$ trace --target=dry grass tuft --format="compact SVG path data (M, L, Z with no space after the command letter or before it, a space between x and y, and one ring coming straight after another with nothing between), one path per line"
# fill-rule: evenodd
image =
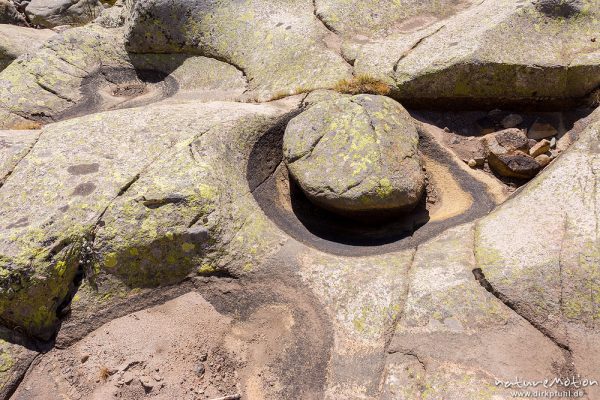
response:
M349 80L347 79L342 80L335 85L334 90L341 93L356 95L357 94L365 94L388 95L391 90L390 86L384 82L368 75L358 75Z
M107 381L110 376L110 371L106 366L102 366L100 369L99 374L100 379L105 382Z

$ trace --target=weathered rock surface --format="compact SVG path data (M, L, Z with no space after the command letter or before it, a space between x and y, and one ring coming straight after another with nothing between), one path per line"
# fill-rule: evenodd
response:
M8 129L32 119L48 122L56 119L83 99L81 88L84 79L90 76L102 65L117 67L126 65L127 56L122 46L119 46L119 32L105 30L98 27L71 29L49 41L33 54L25 56L14 63L0 73L0 127Z
M3 207L0 211L0 259L3 279L0 294L0 314L6 323L19 326L32 335L48 337L56 321L56 309L67 294L80 263L90 259L90 247L97 224L104 222L104 230L98 236L132 234L142 242L122 247L121 255L117 238L99 258L102 266L109 270L119 266L125 254L134 261L148 257L169 260L169 253L154 254L142 251L156 240L173 241L178 255L185 257L200 247L197 241L204 242L207 234L190 232L188 228L194 229L194 216L202 211L208 214L214 206L211 202L218 193L201 181L195 187L187 186L188 178L181 165L174 169L176 175L164 177L165 183L186 183L186 187L160 194L160 184L152 193L143 191L147 200L131 199L122 212L131 217L118 221L117 227L104 220L120 209L116 206L108 207L139 179L144 180L143 170L154 168L165 171L163 167L153 166L153 162L168 154L170 163L179 160L170 153L179 151L184 160L202 171L202 164L193 163L188 146L197 138L225 121L249 117L245 121L251 126L250 115L277 115L281 109L232 103L210 103L204 107L175 105L118 112L70 120L44 128L34 148L17 166L0 190ZM167 204L156 212L161 215L170 210L176 213L177 199L170 201L168 195L180 195L192 203L188 213L172 223L178 226L177 230L155 231L164 223L157 220L133 221L136 210L130 207L137 205L139 212L148 212ZM186 264L177 270L166 269L164 273L173 277L172 281L185 275L193 264ZM243 229L239 229L236 245L244 246ZM146 264L142 263L141 270L129 272L143 278ZM148 235L139 235L137 221L143 224ZM149 284L159 284L161 279L151 278ZM244 224L243 228L251 229L252 224ZM139 259L135 252L136 245L139 250ZM22 190L24 181L28 190ZM174 215L164 215L168 220Z
M529 155L535 158L536 157L549 151L551 147L551 142L545 139L544 139L532 146L529 151Z
M512 128L486 135L481 140L487 152L498 154L503 154L517 150L528 150L528 139L524 132L520 129Z
M529 156L528 152L529 141L524 132L519 129L513 128L491 134L489 134L481 139L486 149L488 164L493 171L502 176L523 179L529 179L535 176L541 168L541 165L533 158L539 154Z
M6 25L0 24L0 72L22 54L34 51L55 34L52 30L41 30L11 25Z
M182 54L130 55L125 51L121 31L117 29L107 29L93 25L88 27L70 29L49 41L33 54L25 56L0 74L0 128L12 129L30 125L32 120L44 123L110 109L132 107L154 102L171 95L180 90L183 95L199 100L233 100L239 98L246 88L246 80L241 72L228 64L204 57L189 57ZM128 87L134 91L122 90Z
M157 158L124 193L110 205L99 221L92 250L94 254L93 278L102 291L110 291L115 278L129 287L151 287L178 282L190 273L211 274L225 270L234 275L254 270L279 242L280 237L277 231L268 231L262 216L253 205L243 171L238 166L245 163L253 144L262 134L278 124L282 111L271 107L239 106L229 105L230 111L242 114L236 118L234 114L213 128L206 129L184 146L177 147Z
M459 107L464 103L501 107L503 103L569 103L600 86L599 3L587 0L374 2L254 0L244 2L140 0L124 2L93 25L70 29L14 61L0 75L0 127L27 129L83 114L94 114L48 125L39 131L0 131L0 319L12 332L0 328L0 398L10 395L39 350L21 338L21 332L47 340L62 321L56 349L40 357L13 398L66 398L217 397L238 392L249 399L416 399L510 399L512 391L496 386L496 380L539 379L578 374L594 380L600 367L600 336L597 325L600 282L598 169L600 165L600 110L557 141L565 130L563 123L534 122L525 111L513 109L523 120L498 110L490 112L491 128L521 127L485 137L490 167L529 177L560 153L559 158L497 210L473 223L463 211L480 200L472 193L506 187L482 170L471 170L457 157L451 162L433 144L448 144L422 126L420 146L432 155L424 160L430 178L429 224L438 224L440 236L393 237L394 243L331 243L332 236L316 238L320 247L291 236L263 213L253 194L273 178L292 215L297 210L281 165L281 139L285 138L289 166L314 158L297 181L318 179L313 195L325 208L347 195L342 210L386 209L406 182L388 165L408 163L412 185L398 196L419 198L424 182L412 120L395 101L375 96L348 96L325 89L271 104L225 103L214 100L264 100L336 85L340 79L364 73L393 87L392 96L414 102ZM480 141L465 134L458 141L475 142L467 156L480 166ZM496 185L479 185L465 176L484 175ZM265 165L250 170L249 159L258 152ZM283 133L302 100L305 110ZM586 388L587 398L599 398L598 387ZM148 308L190 291L197 291L158 307ZM547 151L549 138L555 136L556 150Z
M296 246L294 260L299 263L302 279L318 297L329 314L333 315L332 324L335 337L324 398L331 399L342 397L347 398L376 398L381 384L381 372L385 366L386 352L390 329L401 315L404 304L404 296L408 288L408 273L414 253L414 249L382 255L366 257L343 257L322 253L306 247Z
M135 4L127 32L127 50L138 53L166 53L181 52L207 56L223 60L242 69L250 82L248 97L266 101L275 97L308 91L324 87L332 87L339 81L350 76L351 68L330 43L337 40L314 15L312 1L306 0L293 2L278 0L254 0L242 3L217 0L201 3L189 0L179 1L177 8L172 8L172 2L163 0L140 0Z
M394 96L407 102L428 104L452 101L456 104L467 102L482 104L486 102L503 103L516 103L541 99L564 101L585 96L600 85L599 63L600 57L600 41L594 39L597 35L597 21L600 14L600 4L596 1L585 1L576 15L570 18L556 18L540 11L532 2L521 3L510 0L482 2L456 15L415 32L393 34L373 42L354 46L355 72L370 74L395 86Z
M557 129L553 125L546 121L537 119L527 131L527 136L532 139L537 140L543 139L550 138L558 134Z
M477 262L491 288L507 303L548 337L571 354L577 374L593 375L600 350L598 346L597 307L597 296L599 289L598 266L598 213L599 197L596 189L598 182L598 146L600 127L596 110L594 121L581 135L577 142L515 197L477 224L475 249ZM532 203L536 206L536 213L522 213ZM597 396L595 387L588 392L591 397Z
M25 12L32 24L50 28L63 25L73 25L75 26L82 25L95 19L102 11L103 7L99 0L31 0L25 8Z
M5 398L9 398L11 394L16 388L32 362L39 353L33 344L8 329L1 327L0 330L0 397Z
M15 167L29 152L39 137L41 131L29 131L23 130L21 131L0 131L0 187L2 186Z
M356 2L321 0L315 0L316 14L331 30L344 36L355 37L379 37L394 32L403 32L416 30L461 11L476 2L468 1L444 0L440 1L430 0L423 1L413 0L401 2L390 0L380 0L365 2Z
M449 230L434 240L418 247L410 269L408 289L402 313L394 330L387 352L382 399L413 399L422 397L486 399L507 398L512 390L495 386L495 380L510 380L517 376L528 379L538 376L552 376L556 370L569 362L559 347L492 295L484 290L474 278L472 270L476 267L473 251L473 225L467 225ZM535 347L524 341L524 336L535 342Z
M323 207L338 213L363 215L410 210L420 201L425 185L425 177L417 149L418 135L409 115L402 106L389 98L369 95L359 95L334 101L321 101L293 119L287 127L283 143L285 161L291 175L310 200Z

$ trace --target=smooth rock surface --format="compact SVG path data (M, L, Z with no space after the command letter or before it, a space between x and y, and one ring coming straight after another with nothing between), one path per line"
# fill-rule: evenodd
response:
M414 32L389 34L386 38L353 46L355 58L355 72L372 75L394 86L393 96L403 101L421 105L446 104L449 100L455 105L465 103L480 105L486 103L492 105L544 101L567 102L571 99L585 97L600 85L599 63L600 57L600 40L591 41L597 34L597 21L600 14L600 2L585 1L584 11L571 18L555 18L539 11L532 2L518 2L511 0L500 0L492 2L481 2L455 15Z
M312 0L306 0L291 2L283 0L253 0L245 2L235 2L216 0L200 3L190 0L180 0L176 8L167 0L138 0L133 9L126 33L128 51L139 53L161 53L180 52L207 56L226 61L244 71L250 82L248 97L262 101L325 87L331 87L341 80L350 76L351 66L347 64L333 44L338 39L314 16Z
M102 12L103 8L99 0L31 0L25 8L25 12L32 23L38 25L48 28L64 25L73 25L75 26L82 25L95 19Z
M37 29L22 27L11 25L0 24L0 72L21 55L28 52L33 52L49 39L56 34L53 31L44 29Z
M360 95L333 101L326 101L318 103L292 120L287 127L284 139L284 158L291 175L311 201L334 212L345 214L372 214L412 210L420 200L425 186L425 178L417 148L418 135L409 115L400 104L386 97L367 95Z

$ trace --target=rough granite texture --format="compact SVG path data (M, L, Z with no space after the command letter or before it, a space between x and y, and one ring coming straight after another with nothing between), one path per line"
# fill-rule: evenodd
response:
M242 70L250 81L248 97L261 100L332 86L340 80L350 76L351 67L328 43L332 35L313 14L312 0L291 1L283 0L255 0L240 2L217 0L198 2L190 0L179 1L174 8L170 0L138 0L133 9L126 36L128 51L140 53L171 52L185 52L207 56L226 61Z
M335 212L361 214L410 210L418 203L424 191L425 177L417 148L419 138L415 127L407 111L393 100L382 96L360 95L331 101L321 101L293 119L288 126L283 140L284 158L291 175L311 201Z
M534 180L516 197L503 205L476 225L476 243L475 252L478 264L489 283L500 294L521 314L553 340L571 351L578 372L582 375L593 373L599 351L597 326L600 279L598 268L600 261L598 232L600 199L597 191L598 181L600 125L599 120L600 114L596 111L591 123L572 147ZM522 213L523 208L533 204L537 207L535 213Z
M481 101L510 102L541 99L565 99L583 97L600 85L599 61L600 57L600 40L591 40L597 36L600 2L584 0L585 5L580 12L569 18L551 18L540 12L529 2L522 3L509 0L482 3L443 21L438 22L417 32L392 34L383 39L361 45L356 52L355 70L359 73L371 74L396 86L392 96L414 102L443 101L453 100L459 105L461 101L477 99Z
M214 102L200 107L196 105L166 105L162 107L119 111L69 120L46 127L32 151L19 163L0 190L0 202L4 205L0 211L0 317L8 324L20 327L30 334L47 338L55 324L57 307L67 294L80 262L86 261L95 229L103 216L110 217L115 208L107 209L113 202L124 194L145 169L167 152L182 149L191 154L187 146L203 133L225 121L257 113L278 113L278 109L234 103L222 103ZM197 203L190 211L189 220L204 206L216 189L199 185L196 195ZM103 265L109 268L118 260L111 250L102 254ZM148 219L145 223L151 240L152 226L159 223ZM122 250L130 256L136 245L143 251L141 243ZM109 234L109 223L103 231ZM181 278L183 272L172 272ZM163 240L169 240L165 230ZM128 228L126 219L122 228ZM24 191L23 182L28 182Z
M414 175L412 193L422 191L422 174L412 120L398 104L386 97L341 95L327 89L354 73L391 84L393 97L409 102L460 108L465 102L492 109L509 103L548 104L582 98L600 86L600 3L595 0L470 1L222 0L126 0L96 23L67 30L33 49L34 40L13 40L33 30L0 25L0 53L19 57L0 72L0 129L26 129L0 132L0 342L0 397L8 397L40 350L21 338L22 334L49 340L63 321L60 337L73 341L118 315L124 315L194 288L239 325L249 322L252 308L279 303L284 292L288 305L303 305L312 312L294 312L288 329L312 329L295 335L310 345L299 352L267 346L268 360L285 359L284 368L267 371L293 383L309 369L303 361L325 360L307 392L324 399L506 399L511 392L495 385L496 379L544 379L567 373L598 380L600 353L599 193L600 111L593 113L559 144L564 153L505 203L481 219L464 225L460 211L439 236L400 248L346 245L319 238L320 251L283 232L284 223L295 223L291 198L277 199L276 206L289 207L290 221L272 221L255 197L281 161L280 144L287 122L303 108L303 113L289 125L285 155L300 184L303 180L293 164L315 155L323 160L304 167L327 191L352 197L345 209L365 208L358 191L389 200L401 184L392 178L380 156L404 157ZM241 100L266 100L308 91L313 93L270 104L235 103ZM282 198L289 194L286 178L273 176ZM252 157L263 157L265 170L248 168ZM115 92L142 93L120 102ZM597 386L587 389L588 399L600 397ZM462 178L456 169L448 169L448 181ZM445 166L441 151L430 165ZM336 151L320 153L329 140ZM84 272L84 281L77 287L79 272ZM146 69L160 74L144 78Z

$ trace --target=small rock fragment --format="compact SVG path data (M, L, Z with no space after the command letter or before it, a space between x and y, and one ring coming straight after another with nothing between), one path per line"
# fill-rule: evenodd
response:
M541 119L537 119L534 123L529 129L527 135L530 139L539 140L551 137L557 135L558 131L549 123Z
M147 391L151 391L154 386L154 383L150 377L144 375L139 378L142 385Z
M477 163L475 159L470 159L468 162L469 167L474 168L477 166Z
M481 140L484 146L486 154L493 153L497 155L500 154L505 154L512 151L519 150L524 150L528 148L529 142L524 132L519 129L512 128L486 135Z
M509 114L509 115L502 119L501 124L505 129L514 128L516 127L523 122L523 117L517 114Z
M549 151L551 147L551 142L546 139L543 139L543 140L539 142L529 150L529 155L534 158Z
M195 370L196 374L199 376L200 376L204 375L205 371L205 367L203 362L199 362L196 367Z
M557 141L556 137L552 137L550 141L550 148L552 149L556 148L557 142Z
M551 157L546 154L541 154L536 157L535 156L535 161L539 163L542 168L546 167L551 161L552 160Z
M126 384L130 384L133 381L134 377L133 373L128 371L124 373L122 377L122 381Z
M542 166L532 157L522 152L515 152L510 154L498 154L490 153L488 160L491 169L498 174L502 176L523 179L531 179L538 173Z
M81 358L81 360L80 358L81 363L85 363L89 358L90 357L89 354L84 354Z

